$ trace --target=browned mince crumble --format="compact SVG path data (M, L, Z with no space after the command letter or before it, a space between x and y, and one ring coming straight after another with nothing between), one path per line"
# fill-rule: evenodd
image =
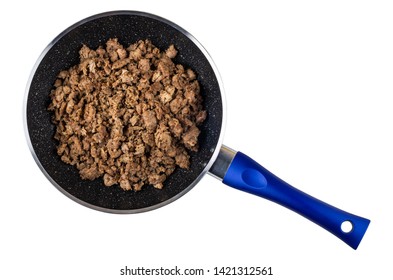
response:
M105 49L101 46L94 51L85 45L79 51L80 63L59 73L50 96L51 102L48 109L53 112L53 121L56 126L54 138L58 141L57 152L63 162L76 166L82 179L93 180L102 176L105 186L119 185L124 190L140 190L145 185L152 185L156 188L161 189L166 178L178 167L188 169L190 165L190 158L188 151L198 151L199 126L206 119L206 112L203 108L199 84L193 71L171 61L178 54L173 44L163 53L148 40L141 40L125 48L115 38L107 41Z

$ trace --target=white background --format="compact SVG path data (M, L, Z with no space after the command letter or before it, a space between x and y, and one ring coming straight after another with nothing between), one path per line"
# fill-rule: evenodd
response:
M274 275L266 279L384 279L391 274L392 226L393 106L393 7L389 1L92 1L2 1L0 22L1 135L0 240L0 279L156 279L148 276L138 278L119 276L123 266L202 268L211 270L216 266L272 266ZM224 143L251 156L267 168L291 184L342 209L373 220L358 250L353 250L334 236L298 215L268 201L231 189L208 175L190 192L172 204L148 213L132 215L106 214L86 208L68 199L51 185L36 165L27 146L23 129L22 106L26 83L36 59L51 40L71 24L97 13L119 9L140 10L162 16L185 28L201 42L213 58L225 84L228 116ZM221 279L210 274L196 279ZM178 276L173 279L194 279ZM243 279L260 279L250 276Z

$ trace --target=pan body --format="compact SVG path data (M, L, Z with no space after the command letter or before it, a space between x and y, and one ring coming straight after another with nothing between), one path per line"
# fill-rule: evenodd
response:
M113 213L134 213L152 210L167 204L182 196L194 186L210 168L217 156L222 143L225 115L222 84L217 70L212 60L206 51L196 39L186 31L172 22L154 15L141 12L129 11L115 11L96 15L83 20L68 28L53 40L43 52L35 64L27 85L24 108L24 123L28 144L35 160L42 171L52 184L68 197L83 205L98 210ZM196 72L208 117L201 127L199 152L191 153L191 166L189 170L177 168L173 174L165 181L163 190L159 190L146 185L141 192L124 191L117 186L105 187L101 178L91 181L81 179L76 167L68 165L62 162L56 152L57 141L53 139L55 127L51 122L51 113L47 109L50 102L49 94L59 72L79 63L79 51L83 44L95 49L111 38L118 38L120 43L126 46L139 40L150 39L154 45L163 50L173 43L178 50L178 54L174 60L175 63L180 63Z

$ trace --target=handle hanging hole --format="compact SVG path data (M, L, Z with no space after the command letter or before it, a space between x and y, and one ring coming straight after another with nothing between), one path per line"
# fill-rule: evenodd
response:
M342 232L346 233L350 233L353 229L353 225L351 221L344 221L343 223L342 221L341 228Z

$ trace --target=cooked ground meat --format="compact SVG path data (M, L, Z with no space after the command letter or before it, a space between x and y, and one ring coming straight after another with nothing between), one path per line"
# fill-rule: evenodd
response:
M107 40L106 46L93 50L84 45L79 52L81 63L59 73L50 96L51 103L48 109L53 112L53 121L56 126L55 139L58 140L57 153L65 163L76 166L82 179L93 180L102 176L105 186L119 185L124 190L140 190L145 185L150 184L157 188L161 189L166 178L173 173L176 167L189 168L190 162L188 150L196 152L198 148L199 125L206 119L206 112L203 108L199 84L193 71L171 61L178 54L173 44L163 53L148 40L141 40L125 48L115 39Z

